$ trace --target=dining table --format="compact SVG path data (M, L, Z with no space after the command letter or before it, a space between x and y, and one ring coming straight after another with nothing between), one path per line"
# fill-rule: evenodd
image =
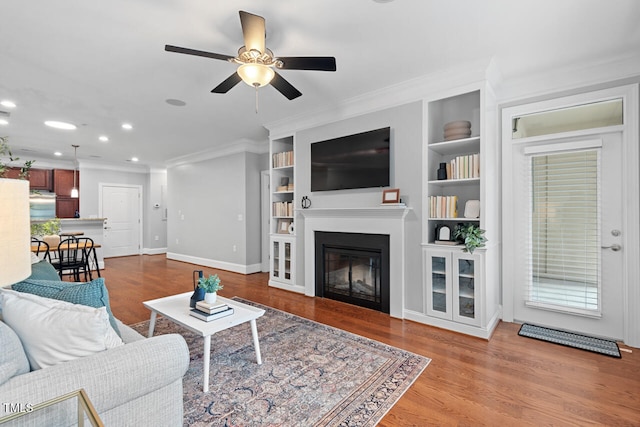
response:
M91 246L84 243L63 243L65 244L60 244L56 247L50 248L49 252L50 251L56 252L58 250L67 251L72 250L76 250L80 249L84 250L86 246ZM96 249L102 247L100 244L94 243L92 249L91 247L91 252L96 271L99 277L101 277L99 264L96 252ZM32 253L37 253L42 249L37 244L29 246Z

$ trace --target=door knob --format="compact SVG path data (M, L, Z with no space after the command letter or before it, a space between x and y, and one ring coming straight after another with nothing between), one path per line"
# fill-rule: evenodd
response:
M611 249L612 251L616 251L616 252L621 250L621 245L617 244L613 244L609 246L601 246L602 249Z

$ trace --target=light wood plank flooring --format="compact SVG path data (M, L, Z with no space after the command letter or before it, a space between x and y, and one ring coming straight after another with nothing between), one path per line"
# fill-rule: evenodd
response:
M380 426L417 426L440 425L480 426L573 425L640 426L640 349L634 349L632 354L622 352L622 360L517 336L519 325L501 322L491 340L487 341L408 321L391 318L384 314L334 301L310 297L272 288L267 285L268 275L264 273L245 275L169 260L163 255L107 258L104 273L114 314L125 323L129 324L149 319L149 311L142 306L142 301L192 290L192 270L201 269L206 275L218 273L225 288L219 294L228 297L238 296L367 337L429 357L433 360L423 373L381 422Z

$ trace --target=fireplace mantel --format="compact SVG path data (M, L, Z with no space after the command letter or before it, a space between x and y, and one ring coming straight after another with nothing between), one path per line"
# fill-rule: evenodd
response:
M297 209L295 212L307 218L319 217L326 218L391 218L404 219L411 209L405 206L381 206L377 207L331 208L319 208Z
M412 209L405 206L380 206L376 207L338 208L320 208L298 209L294 212L304 218L302 226L304 238L304 280L305 296L315 296L315 252L314 235L315 231L355 233L385 234L390 236L390 313L392 317L403 318L404 307L405 271L405 218Z

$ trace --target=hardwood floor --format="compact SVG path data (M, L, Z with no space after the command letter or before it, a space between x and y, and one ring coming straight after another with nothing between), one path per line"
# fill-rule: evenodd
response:
M200 268L206 275L218 273L224 286L220 294L227 297L238 296L367 337L429 357L433 360L423 373L381 422L380 426L461 425L468 426L579 425L640 426L640 349L633 349L633 353L622 352L622 360L517 336L519 324L501 323L489 342L410 321L391 318L384 314L325 299L308 297L267 286L268 275L264 273L245 275L169 260L164 255L140 256L107 259L103 276L110 294L112 309L116 317L129 324L149 319L149 311L142 306L142 301L193 290L192 271Z

